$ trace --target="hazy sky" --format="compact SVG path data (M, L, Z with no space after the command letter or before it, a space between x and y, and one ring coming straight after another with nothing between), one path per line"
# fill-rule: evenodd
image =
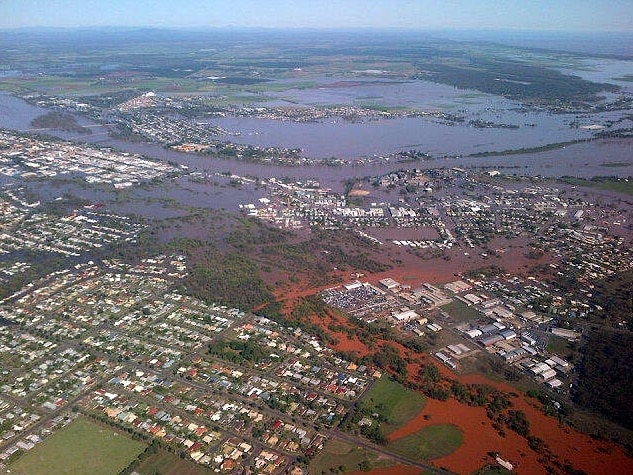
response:
M79 26L147 26L170 27L284 27L298 28L391 27L429 29L497 29L619 31L630 31L633 11L633 0L0 0L0 29L30 26L74 27Z

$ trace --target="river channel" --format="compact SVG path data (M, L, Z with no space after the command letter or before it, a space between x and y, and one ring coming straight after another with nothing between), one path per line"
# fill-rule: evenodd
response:
M102 126L92 127L93 133L88 135L51 131L46 132L61 138L81 141L114 148L184 165L207 176L223 173L264 178L289 177L301 180L317 178L323 185L338 189L346 178L376 176L403 168L464 167L488 167L504 169L508 173L526 175L590 177L608 175L633 176L633 139L594 140L544 152L499 156L478 157L456 156L406 163L389 160L377 160L370 163L361 160L356 164L345 166L318 165L307 167L271 165L216 158L176 152L155 144L134 143L110 138ZM259 119L229 119L225 122L237 121L235 125L245 130L253 124L266 124L264 137L269 140L277 134L281 137L284 130L300 130L297 134L305 143L296 144L307 150L315 143L320 142L322 147L330 146L330 142L336 142L336 147L354 147L359 143L377 144L387 142L391 151L412 148L425 149L416 138L402 131L402 124L414 119L393 119L357 124L341 122L335 123L300 124ZM47 111L5 93L0 93L0 128L28 131L32 119ZM481 133L481 129L435 124L424 118L438 145L470 140ZM501 150L508 148L495 142L492 137L498 135L502 137L513 130L493 129L485 140L490 140L486 148ZM519 142L511 144L516 148L544 144L540 139L535 144ZM574 133L560 139L585 138L584 128L579 136L574 134L579 129L573 129ZM374 152L368 156L380 155L388 151L371 148ZM538 135L541 129L537 125L531 133ZM557 137L548 135L547 144Z

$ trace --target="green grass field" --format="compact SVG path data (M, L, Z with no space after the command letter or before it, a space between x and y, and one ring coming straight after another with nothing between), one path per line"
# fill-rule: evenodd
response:
M326 445L323 450L314 459L310 465L309 472L312 475L322 475L322 473L347 472L353 472L363 469L372 469L382 467L386 467L393 464L393 460L382 458L376 453L347 443L339 439L332 439Z
M564 177L560 180L564 182L573 185L598 189L633 195L633 181L618 180L600 179L589 180L585 179Z
M17 459L9 468L13 475L116 475L123 469L144 450L145 444L134 440L110 428L98 425L84 418L78 418L66 427L49 437L38 446Z
M383 426L383 432L386 434L402 426L414 417L424 408L426 401L425 396L406 388L402 385L386 377L377 381L371 388L366 395L362 404L368 407L374 412L378 412L388 420Z
M180 459L177 455L167 452L160 452L149 457L136 467L135 471L142 475L148 475L158 473L162 475L210 475L214 473L211 468L199 465L189 459Z
M392 442L387 445L387 448L395 452L417 460L432 460L449 454L455 451L463 442L463 435L456 426L449 424L440 424L426 427L415 433Z
M563 356L568 352L569 343L565 338L559 337L555 335L551 335L548 340L547 350L553 353Z
M482 317L482 314L475 309L458 300L454 300L454 301L441 307L441 308L457 321L464 322L475 320Z

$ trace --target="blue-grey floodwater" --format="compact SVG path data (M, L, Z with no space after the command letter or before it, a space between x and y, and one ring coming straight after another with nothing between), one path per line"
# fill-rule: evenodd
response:
M426 168L447 166L508 168L507 172L530 175L590 177L604 175L633 176L633 139L596 140L546 152L489 157L465 157L470 153L537 146L592 136L592 131L570 126L570 121L575 120L581 125L594 125L621 116L622 112L577 116L555 115L544 112L527 112L517 104L502 98L429 83L414 83L377 85L373 80L366 93L376 102L379 92L390 101L403 100L414 92L428 91L426 96L416 96L418 104L429 104L474 118L519 125L519 129L479 129L465 125L447 125L444 121L426 118L401 118L359 123L351 123L335 119L314 123L283 122L252 118L227 118L217 121L229 130L242 132L239 137L230 136L226 139L261 145L302 147L308 156L325 157L335 156L352 159L364 156L385 155L401 150L416 149L430 152L435 156L451 155L451 158L404 163L385 160L342 167L322 165L310 167L279 166L245 162L174 152L156 144L140 144L111 139L100 126L93 128L93 134L87 135L54 132L56 136L107 146L181 164L204 174L213 183L213 174L229 172L236 175L266 178L275 177L290 177L298 179L318 178L323 185L342 190L342 182L351 176L375 176L408 167ZM32 119L46 112L6 93L0 93L0 128L28 131ZM210 185L188 184L182 199L191 207L201 200L206 206L231 209L237 190L230 187L216 187L212 193L205 188ZM352 102L358 93L358 87L327 88L325 93L319 90L307 90L306 103L322 94L347 94ZM603 166L615 162L624 166L610 167ZM630 120L619 125L631 127Z
M387 119L357 123L335 118L306 123L247 117L229 117L208 121L229 131L225 139L238 143L265 147L280 146L291 148L302 148L306 156L313 158L337 157L351 160L361 157L390 154L402 150L414 149L429 153L435 157L538 147L549 144L591 138L594 134L591 127L603 127L607 131L611 122L622 118L633 111L622 111L588 114L555 114L545 111L529 110L519 103L501 97L424 81L400 82L377 78L350 79L340 78L320 78L321 87L288 90L271 94L275 97L273 104L293 104L298 107L331 105L352 106L404 107L428 113L438 112L452 114L463 118L463 122L446 121L433 116ZM618 69L598 76L593 70L584 71L587 75L594 74L596 80L606 81L605 76L621 74L626 65L633 62L613 61L608 66ZM492 123L498 127L483 128L473 127L472 120ZM625 118L617 127L632 127L633 121Z

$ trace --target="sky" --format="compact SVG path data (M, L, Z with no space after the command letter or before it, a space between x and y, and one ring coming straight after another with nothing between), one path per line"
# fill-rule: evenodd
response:
M160 27L217 27L312 28L367 28L454 29L582 31L632 31L633 0L0 0L0 28L39 27L145 26Z

